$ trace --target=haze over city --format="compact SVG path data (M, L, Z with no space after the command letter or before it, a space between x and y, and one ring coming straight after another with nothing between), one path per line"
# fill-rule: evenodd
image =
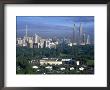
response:
M28 35L33 36L35 33L44 38L50 38L54 37L61 38L71 38L73 29L73 28L74 23L76 25L76 29L78 30L80 26L80 23L82 23L82 27L84 32L90 35L91 38L90 38L93 42L94 38L94 17L92 16L17 16L16 18L17 22L16 20L17 26L16 24L17 28L16 26L17 30L17 37L21 37L25 35L25 31L26 27L27 24L28 31Z

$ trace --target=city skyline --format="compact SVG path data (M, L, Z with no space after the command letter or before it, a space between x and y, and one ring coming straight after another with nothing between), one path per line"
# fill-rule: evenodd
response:
M16 42L18 46L23 46L24 48L24 46L32 48L47 48L45 47L52 48L56 48L57 45L63 43L64 41L67 45L68 43L68 46L79 45L84 45L93 44L92 42L91 44L90 36L91 35L87 34L83 31L82 24L81 22L78 31L75 24L74 23L73 30L73 36L72 34L71 38L63 38L63 40L58 38L59 37L47 38L43 38L35 33L35 35L30 37L28 34L28 28L27 23L25 29L25 33L24 37L20 38L22 37L18 38L17 36L17 42Z
M19 37L20 35L20 37L25 35L25 28L27 24L28 28L28 33L31 37L34 33L38 34L44 38L51 37L49 38L54 37L61 37L72 38L70 37L72 34L72 32L74 24L76 25L76 29L79 29L80 25L81 22L82 24L83 31L90 35L90 36L93 42L94 38L94 17L92 16L75 16L77 17L73 16L18 16L16 17L17 21L16 20L17 24L17 28L16 26L17 33L17 37Z
M16 18L17 21L16 26L17 33L16 42L16 73L19 74L67 74L94 74L94 17L86 17L81 16L76 17L72 16L40 16L42 17L38 16L34 17L33 16L27 17L21 17L21 16Z

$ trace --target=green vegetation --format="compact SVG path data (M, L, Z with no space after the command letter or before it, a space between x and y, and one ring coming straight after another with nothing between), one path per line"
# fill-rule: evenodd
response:
M16 57L24 57L30 59L34 58L36 59L40 59L44 57L53 58L71 58L76 57L74 58L80 57L78 58L83 58L91 60L94 60L94 46L90 45L78 46L71 47L67 46L66 45L62 47L60 44L56 49L52 48L53 49L47 48L33 48L21 47L17 47L16 50L17 50Z
M60 65L56 66L58 65L53 66L55 65L51 66L55 69L51 71L49 71L43 67L46 67L44 66L40 66L40 71L36 72L36 71L37 70L32 68L32 64L29 63L30 61L34 59L35 60L40 60L42 58L47 58L45 57L50 58L74 58L80 60L81 60L86 63L87 66L92 66L93 68L94 64L94 47L93 45L89 45L77 46L79 45L72 47L68 46L65 44L60 44L60 46L59 44L55 50L55 48L49 49L51 48L34 48L20 47L16 47L16 73L19 74L36 74L36 73L40 74L44 72L46 73L53 74L59 74L57 73L63 74L67 74L71 73L69 74L78 73L91 73L86 70L82 72L70 71L68 70L70 69L63 70L65 71L58 70L58 67L63 67ZM68 67L68 65L63 65L64 67ZM77 70L77 67L76 68Z
M94 65L94 60L86 60L88 66L89 65Z

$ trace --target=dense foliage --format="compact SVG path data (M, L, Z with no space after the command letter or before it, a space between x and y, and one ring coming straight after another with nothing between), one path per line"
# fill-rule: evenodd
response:
M16 70L17 68L16 73L24 74L22 73L26 74L29 73L27 74L35 73L35 69L32 69L32 65L28 62L34 59L37 60L38 60L45 57L52 58L75 58L80 60L84 60L88 63L87 64L93 65L94 63L93 64L94 60L94 46L92 45L81 45L81 46L79 45L71 47L65 44L60 44L55 48L57 49L53 48L36 48L20 47L16 47ZM61 73L76 73L74 72L68 72L68 70L67 70L64 72ZM41 66L42 72L46 69L43 69L43 66L42 67ZM56 73L56 72L54 69L51 73L54 72L52 73ZM58 66L53 66L56 67Z

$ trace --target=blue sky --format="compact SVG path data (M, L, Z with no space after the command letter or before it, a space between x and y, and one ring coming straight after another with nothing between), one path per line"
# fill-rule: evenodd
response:
M86 24L88 26L93 24L94 22L94 17L92 16L17 16L16 20L17 18L17 23L22 23L20 22L35 24L39 24L40 22L40 24L55 25L69 26L72 27L74 22L76 24L81 23Z
M27 23L28 29L28 31L32 33L32 32L36 33L38 32L44 35L47 35L47 33L49 37L50 34L55 35L53 36L60 34L58 33L62 33L62 35L66 34L70 35L68 34L72 33L73 26L75 23L78 29L79 26L81 22L82 24L84 32L85 31L89 33L92 33L93 35L94 31L94 16L17 16L16 19L17 30L17 34L22 33L26 32L25 31L25 27Z

